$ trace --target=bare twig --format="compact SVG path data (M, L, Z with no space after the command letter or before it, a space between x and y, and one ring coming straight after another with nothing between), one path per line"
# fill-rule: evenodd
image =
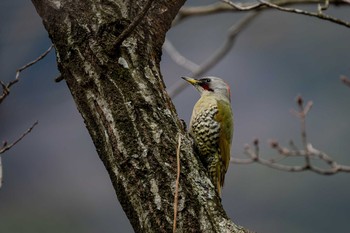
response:
M268 2L263 0L259 0L262 4L267 6L271 8L286 12L294 13L304 15L318 18L324 20L332 22L346 27L350 28L350 22L345 21L331 16L325 14L320 10L316 13L294 8L290 8L284 7L279 6L270 2Z
M261 10L270 9L275 9L288 12L306 15L315 17L345 26L350 28L350 22L344 21L324 14L322 11L327 9L330 3L339 5L340 4L348 4L348 1L342 0L276 0L269 2L262 0L256 3L235 3L229 0L221 0L221 2L216 3L204 6L188 7L183 7L180 11L176 19L174 20L173 25L175 25L185 18L192 16L208 15L230 11L250 11L254 13L248 15L239 22L231 27L228 31L227 41L219 48L216 51L213 55L196 69L194 68L199 66L179 53L172 45L169 41L166 42L164 47L165 49L176 63L190 71L194 77L199 76L205 73L220 61L231 49L238 34L244 27L248 25L251 21ZM319 13L315 13L297 9L282 7L283 6L293 4L325 4L320 7ZM174 97L181 93L187 85L183 81L178 81L168 89L169 96Z
M279 170L291 172L300 172L309 170L319 174L326 175L331 175L342 172L350 173L350 166L343 165L339 164L335 161L329 156L323 152L319 151L315 149L311 153L303 150L298 151L294 151L278 146L279 147L274 149L276 149L278 153L281 153L282 157L286 158L294 156L298 156L305 157L307 153L313 158L324 162L328 164L330 168L321 168L311 164L309 165L305 164L300 166L294 166L277 163L276 160L264 159L254 152L259 145L254 146L254 150L250 145L246 145L244 153L249 157L247 159L231 158L231 163L242 164L247 164L258 163L268 167L273 168ZM310 144L309 144L309 150L314 147Z
M258 3L254 3L249 5L245 5L238 3L233 3L232 1L228 0L221 0L224 2L228 4L234 9L240 11L247 11L259 9L266 7L276 9L281 11L299 14L305 15L318 18L324 20L332 22L346 27L350 27L350 22L345 21L325 14L321 11L327 9L328 7L329 2L326 0L326 5L322 7L318 7L318 12L316 13L294 8L289 8L280 6L282 5L291 4L287 1L282 2L276 1L272 1L270 2L262 0L257 0L260 2Z
M19 77L21 72L26 69L33 65L44 58L51 50L52 50L53 46L52 44L44 53L39 56L39 57L23 66L16 71L16 74L15 79L6 84L4 82L0 81L0 83L3 89L3 92L1 96L0 97L0 105L4 99L10 94L10 88L19 81Z
M37 58L21 67L16 71L15 79L6 84L2 81L0 81L3 91L2 95L0 97L0 105L4 99L10 94L10 88L20 80L20 73L24 70L35 64L39 61L46 57L47 54L52 50L53 46L52 44L48 49ZM22 140L27 134L29 134L38 123L39 122L35 122L27 131L23 133L20 137L10 144L6 141L5 140L0 148L0 189L2 185L3 176L2 175L2 171L1 154L2 154L9 150Z
M307 152L305 155L305 166L310 166L310 159L308 151L308 144L306 130L306 117L313 104L310 100L304 107L304 102L301 96L299 94L296 99L297 104L299 108L299 112L293 111L296 112L296 116L300 119L301 135L302 143L303 146L305 151Z
M37 121L28 129L27 130L27 131L23 133L20 137L10 144L9 144L5 141L0 149L0 154L2 154L13 147L14 146L19 142L28 134L29 134L38 123Z
M193 76L199 76L203 74L213 67L215 65L230 51L233 46L236 39L240 32L247 27L258 14L260 12L254 11L253 11L244 16L243 18L236 23L231 26L228 30L228 34L226 40L222 46L216 50L212 56L207 60L203 63L197 71L193 73Z
M171 42L167 39L166 39L163 45L163 49L167 52L173 61L180 66L192 72L194 72L199 69L199 65L198 65L185 57L179 52L176 49Z
M235 40L240 32L258 15L259 11L255 11L249 13L238 22L234 24L229 28L227 37L225 43L215 51L213 55L211 56L202 64L196 70L192 71L191 77L196 77L200 76L205 73L218 63L231 49L233 47ZM179 81L169 88L168 93L172 98L178 95L187 85L183 81Z
M173 233L177 232L176 231L177 216L178 208L178 196L179 188L180 170L180 157L181 139L181 134L179 134L178 139L178 144L176 153L177 159L177 169L176 184L175 188L174 203L174 214L173 229Z
M317 13L294 8L292 8L282 7L283 3L278 3L278 1L274 1L270 2L262 0L258 0L259 2L260 3L256 3L246 6L239 4L233 3L232 1L228 0L221 0L224 2L228 4L234 8L235 9L241 11L247 11L262 8L266 6L270 8L276 9L281 11L299 14L305 15L318 18L324 20L348 27L350 27L350 22L345 21L325 14L321 11L328 8L329 2L330 1L326 0L326 2L324 6L319 5Z
M17 139L12 143L10 144L6 141L5 140L0 148L0 188L2 187L3 177L2 167L2 163L1 158L2 160L1 154L2 154L9 150L19 142L28 134L29 134L38 123L39 122L35 122L32 126Z
M229 5L236 10L241 11L248 11L257 9L262 7L264 5L261 3L253 3L245 4L239 3L235 3L229 0L223 0L221 1Z
M347 86L350 87L350 78L349 78L346 76L342 75L340 78L343 83Z
M229 5L219 2L216 3L204 6L198 6L192 7L194 6L188 7L182 7L173 22L173 26L179 23L183 20L189 17L196 16L208 15L212 14L221 13L229 11L232 11L232 9Z
M128 25L126 29L121 32L121 33L117 38L115 42L116 45L119 46L133 31L139 24L143 18L144 18L151 6L154 0L148 0L145 6L144 7L131 23Z
M249 158L243 159L232 158L232 163L245 164L257 163L279 170L291 172L312 171L319 174L326 175L331 175L342 172L350 173L350 166L338 164L335 160L325 153L313 147L311 143L308 142L306 131L306 126L305 119L311 108L313 102L309 101L305 106L301 96L297 96L296 101L299 109L298 111L294 110L292 112L295 116L299 118L301 123L301 138L303 146L303 149L298 149L292 140L290 143L290 148L284 147L274 140L270 141L270 147L278 153L279 157L272 159L265 159L260 156L259 151L259 142L256 138L251 145L246 145L244 150L245 154ZM304 164L300 166L294 166L277 163L282 160L291 157L298 157L305 158ZM321 168L311 163L311 159L322 161L328 165L328 168Z
M190 17L208 15L229 12L236 12L245 10L249 10L257 8L260 10L266 10L271 9L259 3L245 2L237 3L235 4L231 1L226 0L212 4L200 6L189 6L181 8L173 24L177 24L181 22L181 21ZM350 2L349 0L306 0L273 0L272 3L279 6L285 6L298 4L298 5L302 4L306 5L315 4L324 4L321 10L325 10L328 2L328 4L341 5L349 4Z

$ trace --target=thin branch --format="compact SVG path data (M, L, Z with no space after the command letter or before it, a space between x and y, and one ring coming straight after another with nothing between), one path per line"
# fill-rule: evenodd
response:
M282 7L272 3L266 1L260 0L259 0L261 3L267 6L281 11L299 14L305 15L318 18L324 20L332 22L350 28L350 22L347 22L342 20L325 14L320 11L316 13L312 12L309 12L304 10L293 8Z
M12 148L13 147L22 140L25 136L29 134L38 123L37 121L25 132L16 140L13 143L9 144L8 145L7 141L4 141L2 147L0 149L0 188L2 187L3 179L3 174L2 163L1 159L2 159L1 155Z
M328 8L329 3L336 4L348 4L348 2L343 0L325 0L326 2L319 0L275 0L273 3L264 1L263 0L257 3L235 3L229 0L221 0L221 3L215 3L207 6L187 7L182 8L173 23L173 25L190 16L206 15L230 11L252 11L253 13L244 18L238 23L233 25L228 31L227 39L222 47L218 48L213 55L196 69L194 68L199 66L179 53L169 41L166 41L164 48L176 63L190 71L194 77L199 76L205 73L215 65L232 49L235 39L240 31L251 22L254 17L263 9L276 9L294 13L302 14L315 17L349 27L350 27L350 22L343 21L339 19L323 14L322 10L324 10ZM318 3L326 3L320 9L318 13L309 12L297 9L281 7L284 5L299 4L301 3L305 4ZM183 81L178 81L168 89L168 92L171 97L175 97L185 89L187 85Z
M122 32L117 38L115 42L116 45L119 46L133 31L139 24L143 18L144 18L151 6L154 0L148 0L146 4L142 10L141 11L135 18L127 27L126 29L122 31Z
M221 1L229 5L234 9L240 11L246 11L255 10L262 7L264 5L261 3L253 3L245 4L239 3L235 3L229 0L223 0Z
M308 151L308 143L306 129L306 117L313 104L310 100L304 107L304 102L301 96L299 94L296 99L297 104L299 108L299 112L296 113L296 115L300 120L301 134L302 144L304 148L305 151L307 152L305 156L305 166L310 166L310 159Z
M253 11L244 16L243 18L236 23L231 26L228 30L228 34L226 38L226 40L222 46L216 50L212 56L202 64L200 68L195 72L193 74L194 77L200 76L209 70L221 60L232 48L236 39L240 32L248 26L259 13L258 11Z
M317 13L307 11L299 9L293 8L282 7L283 4L276 1L272 2L268 2L263 0L258 0L259 2L260 3L256 3L245 6L245 5L238 3L233 3L232 1L228 0L221 0L224 2L228 4L233 8L240 11L248 11L253 10L260 9L266 6L267 7L279 10L281 11L293 13L305 15L318 18L324 20L332 22L350 28L350 22L345 21L325 14L322 11L323 7L319 7L319 9Z
M199 16L204 16L221 13L230 12L234 12L243 11L238 9L238 8L243 9L249 9L257 3L239 3L238 7L234 7L237 5L235 4L231 5L232 2L228 1L220 1L222 2L217 2L212 4L199 6L192 6L182 7L179 12L173 23L173 26L190 17ZM283 4L286 2L290 4L300 3L300 2L304 3L307 1L307 2L318 3L321 1L320 0L290 0L288 1L284 0L282 1L280 0L278 4L278 5ZM277 5L277 0L276 3Z
M3 179L3 174L2 163L1 158L2 160L1 154L2 154L9 150L18 143L27 135L29 134L38 123L37 121L25 132L16 140L13 143L9 144L8 145L7 141L4 141L2 147L0 149L0 188L2 187Z
M195 16L201 16L221 13L230 12L244 11L251 10L257 8L264 10L270 9L262 4L254 2L241 2L236 4L231 1L227 0L222 0L216 3L202 6L189 6L181 8L175 22L178 23L183 20ZM330 4L338 5L346 5L350 3L349 0L316 0L273 0L272 3L279 6L284 6L300 4L308 5L311 4L325 4L322 8L323 10L327 9L326 6Z
M167 39L165 39L165 41L163 45L163 48L168 54L175 63L184 68L192 72L194 72L199 69L199 65L198 65L185 57L178 51L176 49L171 42Z
M207 15L232 11L232 8L226 4L219 2L216 3L204 6L198 6L192 7L194 6L188 7L182 7L173 22L173 26L179 23L183 20L189 17L194 16L198 16Z
M178 206L178 196L179 188L180 170L180 157L181 139L181 134L179 134L178 139L178 145L176 153L177 159L177 171L176 184L175 188L174 203L174 214L173 229L173 233L177 232L176 231L177 218Z
M16 71L15 79L6 84L2 81L0 79L0 83L2 87L3 91L2 95L0 97L0 105L6 97L10 94L10 88L20 80L20 73L24 70L35 64L39 61L46 57L48 53L52 50L53 46L53 43L48 49L37 58L21 67ZM0 187L1 189L3 179L1 158L1 154L2 154L9 150L22 140L27 134L29 134L38 123L39 122L35 122L32 126L17 139L13 142L14 143L8 144L5 140L0 148Z
M196 16L201 16L215 14L229 12L234 12L245 11L254 9L258 8L260 10L266 10L271 9L264 5L265 4L257 3L253 2L237 3L236 4L231 1L227 0L223 0L223 1L212 4L200 6L192 6L182 7L173 23L174 26L179 23L185 19ZM326 10L327 2L328 1L328 4L341 5L345 5L350 3L350 0L326 0L326 4L324 0L275 0L271 1L276 5L281 6L285 6L299 4L307 5L314 4L325 4L322 10Z
M247 164L258 163L268 167L283 171L294 172L300 172L309 170L322 175L333 175L337 173L343 172L350 173L350 166L343 165L339 164L335 161L329 156L323 152L319 151L315 149L318 153L311 152L311 156L325 162L329 165L329 168L321 168L311 164L309 165L305 164L300 166L294 166L278 163L274 160L264 159L254 152L256 148L252 149L251 145L247 145L244 152L249 157L246 159L235 158L231 158L231 163L242 164ZM285 152L281 154L285 157L296 156L301 156L305 157L306 153L305 151L288 151L290 152ZM279 146L279 149L275 148L280 154L282 150ZM310 143L308 147L313 147ZM258 145L255 146L258 147Z
M296 101L299 108L299 111L293 110L292 113L299 118L301 125L301 136L303 147L303 149L298 149L292 140L290 143L290 148L284 147L274 140L270 141L270 147L278 153L279 157L276 159L265 159L260 156L259 151L259 142L256 138L251 145L245 145L244 153L248 158L244 159L232 158L232 163L241 164L245 164L258 163L268 167L283 171L294 172L311 171L323 175L331 175L343 172L350 173L350 166L338 164L335 160L325 153L313 147L311 143L309 143L307 139L305 119L311 108L313 102L309 101L305 106L301 96L297 96ZM305 159L304 164L299 166L292 166L279 163L282 160L291 157L301 157ZM311 159L318 160L323 162L328 165L328 168L322 168L312 164Z
M23 66L16 71L16 74L15 79L6 84L4 82L0 81L0 83L3 89L3 92L1 96L0 97L0 105L4 99L10 94L10 88L20 80L19 77L21 72L26 69L33 65L44 58L45 58L48 53L52 50L53 46L52 44L44 53L39 56L39 57Z
M14 146L19 142L28 134L29 134L38 123L38 121L36 121L33 125L16 140L13 143L9 144L5 141L0 149L0 154L2 154L13 147Z
M235 40L241 31L247 27L258 14L258 11L254 11L249 13L238 22L232 25L228 30L228 34L225 43L215 51L213 55L208 58L204 63L200 65L198 69L194 70L190 76L195 77L200 76L205 73L218 63L232 48L234 44ZM183 81L179 81L170 87L168 91L169 95L173 98L177 96L187 85Z

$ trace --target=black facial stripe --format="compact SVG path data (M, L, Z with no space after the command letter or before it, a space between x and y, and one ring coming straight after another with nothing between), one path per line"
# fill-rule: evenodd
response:
M204 78L199 80L204 83L208 83L212 81L211 80L207 78Z

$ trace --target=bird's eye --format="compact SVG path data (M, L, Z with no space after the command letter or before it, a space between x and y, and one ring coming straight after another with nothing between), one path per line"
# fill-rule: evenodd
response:
M203 78L205 79L201 79L201 81L207 83L211 82L211 80L207 78Z

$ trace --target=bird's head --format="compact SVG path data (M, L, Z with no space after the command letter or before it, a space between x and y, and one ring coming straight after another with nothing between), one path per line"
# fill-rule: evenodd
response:
M223 96L230 100L230 89L229 85L220 78L216 77L205 77L198 79L196 79L188 77L181 77L185 80L191 84L202 94L214 94L219 96Z

